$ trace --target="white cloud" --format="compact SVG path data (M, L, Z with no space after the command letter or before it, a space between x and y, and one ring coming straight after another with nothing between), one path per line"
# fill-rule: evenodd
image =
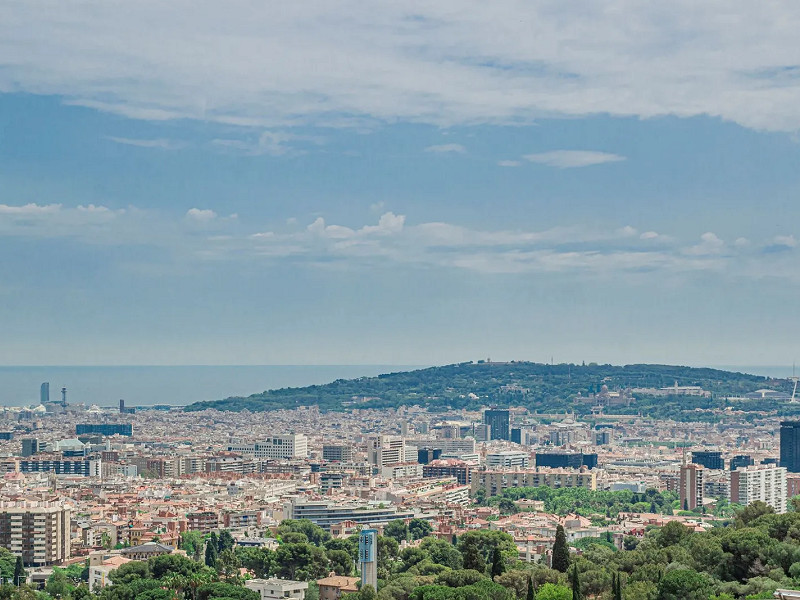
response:
M54 213L60 211L62 206L61 204L56 204L40 205L33 203L19 206L15 206L0 204L0 215L6 215L26 217L31 216L37 216L50 213Z
M448 144L436 145L429 146L425 148L425 152L438 153L442 154L447 153L457 153L461 154L466 153L466 149L463 145L455 143Z
M183 148L186 144L163 138L149 139L138 139L110 136L106 136L109 140L119 144L128 145L145 148L154 148L168 150L173 150Z
M186 213L186 218L194 221L201 222L209 222L215 220L218 216L216 212L210 209L206 209L190 208Z
M531 122L540 117L604 114L641 117L711 115L759 129L794 131L800 128L800 88L798 84L800 6L794 2L755 3L744 0L676 0L667 4L612 0L586 4L466 0L390 3L366 6L354 0L331 3L262 3L255 6L246 0L230 0L224 3L142 0L129 4L90 0L78 4L25 2L5 3L0 20L0 90L62 95L71 102L146 120L185 118L259 127L325 124L366 128L378 122L412 121L439 125Z
M706 232L700 236L700 243L692 246L686 249L684 253L688 254L701 256L718 254L722 252L725 246L724 241L718 237L714 232Z
M497 165L503 167L517 167L523 164L519 161L515 160L501 160L497 162Z
M793 235L778 235L773 238L773 244L779 246L783 246L788 248L792 248L796 247L798 243L796 239Z
M525 155L524 158L528 161L553 167L564 168L577 168L625 160L625 157L616 154L594 151L564 150L552 151Z

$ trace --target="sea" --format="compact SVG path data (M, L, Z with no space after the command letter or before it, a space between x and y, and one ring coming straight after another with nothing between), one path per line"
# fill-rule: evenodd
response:
M61 388L67 388L67 402L101 406L118 406L119 400L124 399L127 407L162 405L183 406L197 401L222 399L233 396L246 396L266 390L328 383L338 379L348 379L421 368L417 366L397 365L269 365L259 366L0 366L0 406L23 406L38 405L40 401L40 385L48 381L51 401L61 400Z
M30 406L39 404L41 383L50 382L50 400L61 400L61 388L67 388L67 402L102 406L118 406L119 399L124 399L127 407L162 405L183 406L197 401L222 399L232 396L245 396L271 389L329 383L337 379L348 379L423 368L410 365L267 365L260 366L0 366L0 406ZM793 375L793 367L767 366L715 366L721 369L767 376L784 378Z

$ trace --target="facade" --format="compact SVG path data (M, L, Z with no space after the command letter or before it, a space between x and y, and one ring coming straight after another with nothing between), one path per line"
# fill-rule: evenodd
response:
M490 426L490 440L510 440L510 411L506 409L488 409L484 411L483 419L483 423Z
M423 478L432 478L455 477L457 481L460 485L469 485L471 481L472 469L471 465L463 461L455 459L439 459L423 466Z
M744 506L760 500L775 509L777 513L786 513L787 493L787 472L785 467L775 467L753 466L738 469L731 472L730 495L731 502L736 502Z
M519 451L502 451L504 452L489 453L486 457L486 464L488 468L527 468L529 465L529 457L528 453Z
M14 554L22 556L24 566L42 566L59 564L71 557L70 537L71 527L70 523L71 511L69 507L59 504L39 503L10 503L2 502L0 506L0 547L6 548Z
M413 512L407 510L399 511L392 505L386 506L382 503L372 506L368 503L338 503L326 501L308 501L301 499L292 499L284 512L293 519L307 519L325 529L330 530L331 525L346 521L352 521L358 525L365 525L387 523L392 520L411 518L415 516Z
M368 444L368 452L370 464L380 467L406 462L405 445L405 441L402 436L382 435L370 437Z
M259 443L246 445L236 444L232 444L227 447L228 451L247 455L251 455L256 458L269 459L281 459L304 458L308 457L308 442L307 437L303 434L285 434L279 435L277 434Z
M692 451L692 463L701 465L708 469L719 470L724 470L724 460L720 451Z
M537 452L535 455L535 463L537 467L568 468L578 468L585 466L591 469L597 467L597 453L592 453L588 454L563 452Z
M200 511L187 514L187 528L191 531L198 531L205 534L210 533L219 528L219 517L217 513L213 511Z
M679 483L680 503L681 509L686 510L690 510L703 505L704 491L704 466L697 464L687 464L681 466Z
M442 448L420 448L417 452L417 461L421 464L426 465L440 458L442 454Z
M23 473L50 472L60 475L77 475L87 477L102 477L102 463L101 459L65 460L41 458L41 459L24 459L19 461L19 471Z
M781 421L780 426L780 466L785 467L789 473L800 473L800 421Z
M308 582L295 581L272 578L270 579L253 579L245 581L245 587L259 593L262 600L304 600L306 591L308 588Z
M737 469L737 468L746 467L754 465L754 460L751 456L747 455L735 455L730 460L730 470L733 471Z
M130 560L145 561L153 557L172 553L174 549L170 546L163 544L152 542L147 543L126 548L124 548L119 552L122 556Z
M353 449L351 445L325 444L322 449L323 455L323 460L327 461L346 462L351 462L353 459Z
M358 586L359 578L355 577L339 576L332 573L330 576L316 581L319 589L319 600L339 600L342 594L353 593L358 591Z
M21 457L29 457L39 452L39 444L38 439L32 438L25 438L21 440Z
M40 387L40 404L45 405L50 402L50 397L49 382L43 382Z
M377 530L373 529L365 529L360 532L359 537L359 542L358 557L361 575L361 585L362 589L366 585L371 585L377 591Z
M555 469L547 471L539 470L493 471L476 471L472 473L471 491L473 495L482 487L488 496L500 495L505 489L525 487L539 487L543 486L555 488L584 488L596 491L596 474L587 470L562 470Z
M94 435L111 436L115 435L126 436L133 436L132 424L128 423L96 423L94 424L76 424L76 435Z

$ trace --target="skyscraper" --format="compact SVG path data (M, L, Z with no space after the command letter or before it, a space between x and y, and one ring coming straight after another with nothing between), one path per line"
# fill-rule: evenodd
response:
M49 382L45 382L41 384L40 391L40 403L43 404L49 403L50 399Z
M781 421L780 426L780 466L785 467L789 473L796 473L800 472L800 421Z
M703 476L704 468L701 464L683 464L680 469L680 480L679 484L680 496L680 505L682 510L691 510L703 504Z
M361 575L361 586L370 585L377 590L377 530L373 529L363 529L359 535L359 549L358 553Z
M506 409L487 409L484 413L483 423L490 426L490 436L492 440L510 440L510 411Z

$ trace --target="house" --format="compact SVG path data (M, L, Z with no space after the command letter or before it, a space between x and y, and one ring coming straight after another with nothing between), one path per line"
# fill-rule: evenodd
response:
M332 573L327 577L316 581L319 588L319 600L338 600L343 593L352 593L358 591L357 583L361 580L357 577L338 576Z
M122 549L120 553L122 556L130 560L146 560L152 557L172 553L174 549L170 546L154 542L149 542L140 545Z
M256 591L260 594L261 600L304 600L305 596L305 592L308 587L308 583L304 582L273 578L269 579L252 579L245 582L245 586L249 589Z

